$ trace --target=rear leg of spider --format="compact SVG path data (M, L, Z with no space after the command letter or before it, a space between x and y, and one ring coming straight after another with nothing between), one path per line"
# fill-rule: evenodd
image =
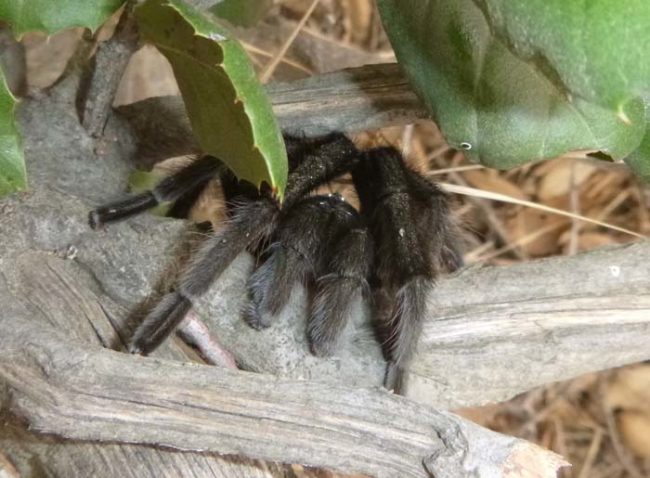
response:
M223 168L219 160L210 156L203 156L162 180L153 190L133 195L117 201L100 206L89 213L89 224L92 229L97 229L107 224L125 219L157 206L162 202L183 200L183 209L188 209L187 203L194 202L209 181L216 177Z

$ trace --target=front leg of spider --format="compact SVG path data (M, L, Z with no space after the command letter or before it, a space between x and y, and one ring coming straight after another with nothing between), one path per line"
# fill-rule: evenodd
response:
M154 207L164 201L171 201L174 215L189 209L209 182L219 176L229 208L229 219L224 227L210 237L203 245L183 273L174 290L164 296L136 329L129 343L129 350L134 353L148 353L155 349L175 328L191 308L191 300L205 292L213 280L221 274L239 253L267 236L273 228L278 212L277 203L269 196L262 195L251 185L238 181L219 159L209 156L203 156L163 180L151 191L138 194L104 205L89 213L89 225L94 229L122 220Z
M295 284L301 282L309 289L311 298L308 334L312 350L316 355L329 355L333 350L348 320L350 308L367 287L366 283L371 261L371 247L367 232L358 213L340 196L335 194L307 197L284 211L280 219L265 261L253 273L247 282L250 301L244 312L246 320L256 328L269 327L271 319L279 313L286 304Z
M309 192L328 181L344 174L358 161L360 153L349 139L338 133L314 140L288 142L289 153L297 150L295 144L303 144L302 148L292 164L285 201L276 230L269 240L270 245L262 255L263 259L249 279L247 287L250 301L244 311L244 316L249 324L257 329L269 326L272 320L286 305L294 285L300 282L307 286L311 300L308 333L312 350L316 355L326 355L331 353L347 322L351 306L367 288L367 279L372 259L371 244L367 231L357 212L338 195L308 197Z
M370 282L373 290L373 305L374 313L387 357L394 364L387 378L387 385L399 389L399 378L413 354L426 312L426 300L436 278L443 268L454 269L460 266L460 255L457 251L453 225L450 221L446 196L437 186L406 166L401 155L394 148L380 148L367 151L352 172L354 184L359 196L362 212L374 241L374 258Z

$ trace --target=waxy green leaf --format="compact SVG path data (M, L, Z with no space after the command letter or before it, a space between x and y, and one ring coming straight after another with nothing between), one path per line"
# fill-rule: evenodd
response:
M616 159L628 158L636 172L648 171L650 157L641 145L647 129L646 106L650 101L650 4L646 0L573 2L564 0L533 0L522 2L499 0L377 0L383 22L401 64L451 145L466 150L469 158L492 167L508 168L533 160L554 157L574 150L599 150Z
M15 35L19 36L28 31L40 31L49 34L71 27L84 27L95 30L100 26L123 4L125 0L0 0L0 20L7 22L11 27Z
M15 191L25 190L27 185L26 178L26 173L23 152L21 146L20 136L15 123L14 116L14 112L16 101L9 90L4 77L4 73L0 70L0 197Z
M170 61L184 101L195 134L204 152L217 157L226 163L238 177L259 186L262 182L266 182L281 196L286 185L287 171L287 159L283 140L269 101L243 48L224 28L216 24L209 18L179 0L148 0L135 10L142 36L157 47Z

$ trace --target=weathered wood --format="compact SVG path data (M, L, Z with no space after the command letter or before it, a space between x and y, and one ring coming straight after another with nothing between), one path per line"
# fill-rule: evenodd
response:
M335 131L353 132L394 125L406 124L429 116L396 63L390 64L369 65L316 76L286 83L275 83L268 85L267 90L280 125L284 131L309 136L319 136ZM138 161L150 164L165 158L198 152L198 147L190 126L181 98L173 96L151 98L116 108L118 115L127 120L139 138Z
M110 115L112 105L121 80L131 57L138 47L138 33L136 21L132 11L136 2L129 2L125 6L111 38L98 44L92 62L86 66L81 82L82 90L78 93L82 107L82 123L92 138L100 138Z
M368 130L393 125L399 125L411 123L417 119L428 117L428 112L414 92L399 66L395 63L368 65L315 76L306 79L283 83L275 83L268 85L267 90L272 102L274 111L283 130L290 133L316 136L335 131L351 132Z
M66 478L146 478L263 478L286 477L283 467L262 462L256 462L238 457L222 457L209 454L177 452L144 445L129 445L69 440L63 440L59 437L40 435L25 430L24 425L5 413L0 415L3 422L0 428L0 478L23 478L44 476ZM3 454L8 457L3 462ZM9 466L13 467L13 475L10 470Z
M0 391L30 392L31 401L13 402L18 411L35 419L61 419L61 415L38 414L29 402L56 411L66 403L47 400L47 395L28 387L19 374L46 384L51 375L51 389L68 398L73 395L85 407L97 407L91 388L80 387L83 378L92 379L85 357L116 357L125 376L135 363L143 376L153 370L165 376L167 363L130 357L68 343L76 334L78 342L94 336L94 341L119 348L126 330L121 321L151 292L153 281L173 276L171 265L183 223L143 216L94 234L85 224L88 205L113 198L121 188L128 170L118 158L131 155L129 131L112 129L107 137L116 139L95 157L93 144L66 104L57 104L55 95L21 103L20 115L32 189L29 194L3 200L0 206L0 341L22 338L21 344L0 349L13 357L2 371L10 374ZM422 344L435 344L434 366L421 370L432 350L423 346L412 371L427 379L428 401L439 405L466 404L520 392L544 372L544 379L558 379L617 362L603 364L602 355L618 361L648 358L647 276L650 243L604 250L594 254L521 265L511 275L506 268L470 270L441 281L431 299L431 326L427 325ZM325 360L310 356L304 339L304 305L298 293L278 324L261 333L249 329L238 316L244 296L242 285L250 265L249 258L240 257L196 309L199 314L213 320L213 330L237 357L253 369L282 373L284 387L298 376L354 384L380 383L383 367L375 340L364 332L364 314L359 314L360 324L351 327L339 355ZM601 315L594 329L592 318L573 317L570 328L548 316L567 309L572 292L582 298L577 305L593 312L599 295L628 298L625 291L642 301L632 303L632 314L619 324ZM52 324L67 337L49 357L65 352L75 352L76 360L49 361L42 340L64 340L54 332L47 333ZM198 377L186 383L198 387L226 373L202 367ZM195 370L194 366L176 365L170 377L187 379L182 371ZM486 376L471 372L484 361L494 367ZM550 338L559 353L540 364L548 348ZM530 357L529 368L512 373L521 357ZM408 410L428 410L423 417L440 416L416 403L407 405ZM172 454L164 456L175 466L186 467L188 462L175 462ZM627 303L624 309L611 308L616 317L631 310ZM440 328L433 326L437 311L443 311ZM503 321L515 309L519 314L514 321ZM483 327L482 315L487 311L489 327ZM196 395L182 397L196 399L205 392L195 388ZM57 367L69 365L79 376ZM364 390L372 397L389 394ZM538 325L541 315L544 320L543 335ZM145 394L131 379L127 384ZM58 453L57 443L45 453ZM523 277L530 282L530 288L522 287ZM220 400L207 388L210 400ZM254 447L253 454L269 452ZM109 402L118 396L102 395ZM594 345L607 332L607 340ZM342 384L336 390L353 390ZM610 274L620 272L614 282ZM500 337L504 325L508 334ZM501 361L494 356L506 353Z
M416 359L411 367L406 388L408 396L431 403L443 402L450 407L504 400L516 394L543 384L571 378L586 373L650 359L650 240L625 246L606 248L570 257L558 257L505 267L470 268L439 283L430 300L430 319L425 324Z
M559 257L506 267L475 267L439 280L428 301L428 317L403 390L404 395L439 408L450 409L503 400L545 383L572 378L581 374L650 359L650 241L604 249L570 257ZM381 360L374 340L364 325L370 320L364 311L344 337L341 350L334 356L343 372L328 367L329 363L310 355L304 334L306 315L304 294L297 292L289 306L272 328L261 332L252 330L242 323L239 312L246 300L244 284L251 263L242 258L199 304L197 311L219 336L221 342L249 369L296 377L336 377L345 381L354 380L355 374L346 373L364 357ZM245 344L254 344L254 352ZM373 383L380 383L381 373Z
M9 315L0 317L0 380L9 390L9 411L26 421L32 430L76 439L160 445L177 449L243 455L261 459L322 466L344 472L358 471L379 477L425 477L429 471L436 476L507 476L508 464L514 462L527 469L528 464L520 461L524 449L558 465L562 462L553 454L516 439L490 432L453 415L439 412L382 389L360 389L309 381L288 380L266 375L238 372L216 367L135 356L79 345L54 329L20 317ZM555 476L550 472L539 476Z

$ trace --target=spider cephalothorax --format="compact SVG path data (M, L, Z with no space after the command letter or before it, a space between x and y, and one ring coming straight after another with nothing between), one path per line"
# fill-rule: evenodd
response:
M406 365L416 341L425 312L426 297L441 269L456 269L460 263L446 198L436 185L406 166L401 155L393 147L360 151L342 134L333 134L326 137L308 140L285 137L291 170L282 206L268 191L260 192L250 184L237 180L217 158L204 156L161 182L151 191L91 211L90 224L92 228L139 213L164 201L174 201L176 212L185 209L214 177L220 178L228 210L227 223L205 241L180 276L174 289L163 297L136 330L130 342L130 352L148 353L157 347L174 329L190 309L192 299L203 294L239 253L247 249L258 257L258 264L248 281L249 303L244 312L245 319L256 328L266 327L287 303L293 286L300 281L311 291L310 318L307 331L313 352L318 355L330 355L349 317L352 303L361 296L369 297L378 331L388 359L400 369ZM358 212L339 195L310 195L314 189L349 172L358 195L360 207Z

